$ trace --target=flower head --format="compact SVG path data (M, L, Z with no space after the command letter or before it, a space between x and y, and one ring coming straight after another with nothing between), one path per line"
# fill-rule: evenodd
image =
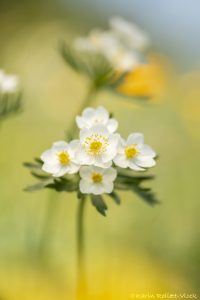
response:
M156 155L156 154L148 145L144 144L144 141L143 134L139 133L134 133L130 134L127 140L121 139L118 153L114 159L114 163L118 166L122 168L130 168L134 170L139 171L145 170L145 168L153 167L156 163L154 159Z
M41 155L41 159L44 163L42 167L43 170L47 172L52 174L54 177L58 177L62 176L67 173L72 174L77 173L80 167L75 158L75 153L79 143L77 140L73 140L69 144L63 141L59 141L54 143L51 149L50 149L46 151Z
M111 65L116 71L122 73L130 71L136 67L137 65L141 63L141 52L145 50L149 44L149 39L147 35L140 29L134 24L123 19L118 17L115 17L110 20L110 27L108 30L94 29L85 37L80 37L75 40L74 44L75 48L79 51L102 55Z
M111 193L113 190L114 185L113 183L116 178L117 174L117 171L113 168L107 168L107 169L94 166L82 166L80 170L80 178L81 176L80 185L80 191L84 194L92 194L99 195L105 193Z
M97 125L89 129L82 129L80 133L80 146L77 152L77 158L81 165L92 165L105 168L111 167L113 158L116 156L118 148L119 136L118 134L113 134L109 132L106 126L102 125Z
M108 131L112 133L116 131L118 126L118 122L114 119L113 118L109 118L109 114L107 110L105 108L101 107L99 107L95 109L88 107L83 112L81 116L77 116L76 119L77 126L81 129L86 128L88 129L96 125L105 125L108 130Z
M19 80L17 76L13 75L8 75L2 70L0 70L0 93L13 93L17 91L18 89L19 84Z

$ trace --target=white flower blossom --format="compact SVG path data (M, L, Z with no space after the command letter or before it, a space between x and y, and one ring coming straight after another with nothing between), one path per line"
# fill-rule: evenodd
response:
M80 37L75 40L74 44L75 48L79 51L88 52L104 56L113 67L115 69L120 72L127 72L135 68L143 60L141 53L149 46L150 40L146 33L142 30L136 25L119 17L115 17L110 19L110 29L106 30L97 29L93 29L86 37Z
M145 168L153 167L156 163L154 159L156 155L156 153L152 150L150 146L144 144L144 139L143 134L139 133L134 133L130 134L127 140L122 139L118 148L118 153L114 159L114 163L118 166L122 168L130 168L136 171L140 171L145 170Z
M134 50L143 51L149 46L150 42L150 40L146 33L133 23L126 20L120 17L115 17L110 20L110 25L112 30L115 34L123 43L129 47Z
M112 164L112 160L116 155L118 150L119 136L118 134L114 134L109 132L106 126L101 125L97 125L89 129L82 129L80 132L80 146L76 154L77 159L81 165L92 165L104 168L109 168Z
M80 185L80 191L84 194L92 194L99 195L105 193L110 193L113 191L114 185L113 183L116 178L117 174L117 171L113 168L108 168L106 169L93 166L82 166L80 170L80 178L81 176Z
M118 122L113 118L109 118L109 114L107 110L104 108L100 106L95 109L90 107L84 109L81 116L77 116L76 119L77 126L81 129L86 128L88 129L96 125L103 125L107 128L110 133L112 133L116 131L118 126Z
M41 159L44 163L42 167L42 169L46 172L51 173L54 177L58 177L62 176L67 173L69 174L73 174L78 172L80 167L75 158L75 154L80 141L74 140L69 143L62 141L55 142L52 147L52 148L46 151L41 155Z
M95 29L91 31L87 37L80 37L75 40L75 48L80 51L86 52L90 52L94 53L99 54L105 57L108 61L117 71L124 72L130 71L133 68L140 63L140 59L136 52L131 49L127 48L112 31L104 31Z
M80 37L76 39L75 40L74 45L77 50L81 51L92 52L100 54L105 54L107 50L115 48L119 46L119 42L117 38L110 32L108 31L104 31L100 29L94 29L85 37Z
M17 76L13 75L8 75L2 70L0 70L0 92L3 93L13 93L17 91L19 86L19 80Z

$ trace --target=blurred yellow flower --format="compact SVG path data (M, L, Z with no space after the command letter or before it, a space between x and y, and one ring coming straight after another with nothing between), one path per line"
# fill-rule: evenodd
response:
M150 63L138 65L134 70L128 73L125 77L123 82L119 85L117 89L119 92L128 96L148 97L155 98L160 98L164 93L166 87L167 77L167 73L163 63L158 59L155 58L150 60Z

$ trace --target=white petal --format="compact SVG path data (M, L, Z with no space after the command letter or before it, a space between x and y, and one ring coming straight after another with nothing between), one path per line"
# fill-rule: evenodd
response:
M77 151L80 145L80 144L79 140L72 140L68 145L69 152L72 152Z
M103 107L102 108L101 106L97 108L95 112L95 116L96 118L101 120L107 122L109 118L109 114L107 110Z
M102 161L104 162L108 162L108 161L113 159L116 155L118 151L119 141L120 136L117 134L114 134L110 135L110 136L108 140L108 145L106 149L105 153L102 154Z
M146 145L141 145L143 146L139 147L139 152L143 155L147 156L156 157L156 153L150 146Z
M91 183L89 183L83 179L81 179L79 185L81 193L85 194L90 193L91 193L92 186Z
M127 140L127 144L138 144L136 145L140 144L139 145L144 143L144 138L143 134L139 133L133 133L129 135Z
M60 177L66 174L67 172L68 174L67 169L67 167L63 166L60 165L60 167L58 171L53 173L53 176L56 177Z
M46 150L45 153L44 151L40 157L43 162L47 162L54 163L58 162L57 156L55 155L55 151L52 150L52 149L48 149L50 150Z
M141 168L138 166L132 161L130 161L129 164L129 168L136 171L143 171L146 169Z
M42 170L48 173L52 174L57 173L60 169L60 165L57 161L57 163L44 163L42 167Z
M100 159L97 157L96 158L93 163L95 166L102 168L107 168L111 167L112 163L112 161L104 162Z
M76 123L78 127L78 128L82 129L83 128L87 128L87 124L88 125L84 118L79 116L77 116L76 119Z
M89 181L87 182L91 181L91 175L93 171L93 168L88 166L82 166L80 169L80 174L81 178L84 178L82 179Z
M112 168L109 168L104 170L104 174L103 177L105 182L115 181L114 180L116 179L117 173L116 169Z
M82 115L83 118L86 119L92 119L93 118L95 113L95 109L90 107L89 107L85 109L84 108Z
M58 141L54 143L53 144L52 149L55 150L62 151L63 150L67 150L68 148L68 143L64 141Z
M91 193L97 195L103 194L105 191L104 185L101 183L99 184L92 184L91 187Z
M66 173L73 174L77 173L79 171L80 167L81 166L75 163L70 163L70 164L67 170L66 169Z
M149 157L144 157L140 156L140 157L138 156L137 158L136 156L134 160L135 162L138 166L146 168L155 166L156 164L155 160L153 158Z
M74 158L77 163L80 164L90 165L93 164L95 159L94 156L91 156L86 153L84 148L83 147L79 147L75 153L75 154Z
M122 168L127 168L129 166L129 162L126 158L125 155L118 154L114 159L113 162L114 160L115 165L116 165Z
M103 189L105 193L111 193L113 190L114 186L113 182L103 182Z
M118 127L118 123L117 120L116 120L112 118L110 119L109 119L106 126L108 129L110 133L112 133L116 131Z

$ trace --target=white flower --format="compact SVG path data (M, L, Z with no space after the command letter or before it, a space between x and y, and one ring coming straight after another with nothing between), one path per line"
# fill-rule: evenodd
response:
M77 126L81 129L86 128L88 129L96 125L102 125L106 126L109 132L112 133L116 131L118 126L118 122L114 119L113 118L109 118L109 114L107 110L105 108L101 107L96 108L96 109L88 107L89 108L84 109L84 110L81 116L77 116L76 119Z
M136 50L141 51L145 50L150 43L149 37L146 34L143 30L142 30L136 25L132 23L127 21L120 17L115 17L110 20L110 25L113 31L118 38L125 44L129 47Z
M80 183L80 191L85 194L93 194L98 195L104 193L111 193L113 190L114 185L113 182L116 178L117 174L117 171L113 168L108 168L106 169L93 166L82 166L80 170L80 174L81 178Z
M122 168L130 168L137 171L141 171L145 169L146 168L153 167L156 163L154 159L156 155L156 154L149 146L144 144L144 141L143 134L139 133L131 133L126 141L122 139L120 144L118 153L114 159L114 163L118 166Z
M76 154L77 159L81 165L92 165L104 168L109 168L112 164L112 159L116 156L118 149L119 135L110 133L106 127L102 125L97 125L89 129L82 129L80 132L80 146Z
M62 141L55 142L52 147L52 148L46 151L41 155L41 159L44 163L42 167L42 169L46 172L51 173L54 177L58 177L62 176L67 173L72 174L77 173L80 167L78 163L76 162L75 157L75 153L79 144L79 140L74 140L69 143Z
M18 89L19 84L19 80L17 76L13 75L9 75L5 74L3 70L0 70L0 92L5 93L12 93L17 91Z
M140 62L141 61L139 57L136 52L130 51L123 47L117 47L112 49L113 48L108 49L105 55L108 60L115 69L120 72L127 72L133 70Z
M100 29L93 29L89 34L88 36L84 37L80 37L76 39L74 45L76 49L80 51L93 52L101 54L105 54L106 50L109 48L116 48L119 44L119 43L117 39L111 32L107 31L103 31Z
M104 31L96 29L91 31L87 37L80 37L75 40L75 48L80 51L90 52L103 55L108 61L117 71L124 72L130 71L132 69L140 63L139 57L132 49L128 49L112 31Z

